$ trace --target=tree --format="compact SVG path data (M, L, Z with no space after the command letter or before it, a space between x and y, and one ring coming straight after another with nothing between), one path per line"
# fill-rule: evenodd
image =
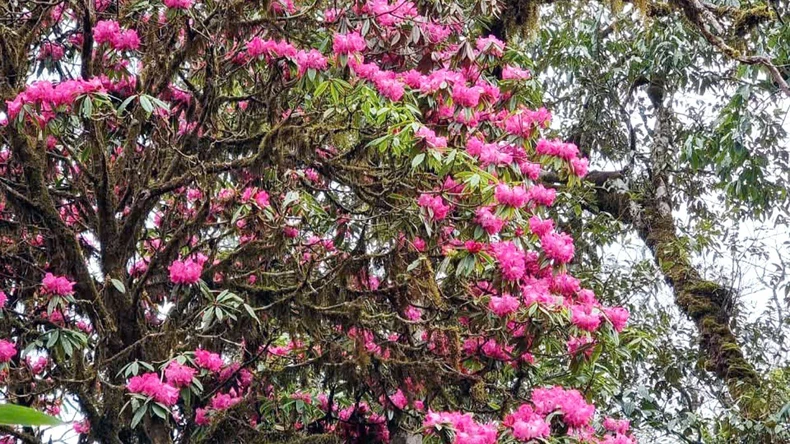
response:
M605 416L622 363L642 347L640 332L624 330L628 311L604 305L574 276L574 243L563 231L573 187L586 175L588 164L575 145L554 140L524 53L485 33L484 23L499 10L494 2L318 2L297 7L290 2L164 0L164 4L136 1L5 3L0 43L0 96L3 100L0 286L3 305L1 353L6 400L51 411L72 400L82 419L75 427L84 442L121 443L214 442L379 442L422 431L429 441L500 443L552 436L600 437L603 442L631 442L627 422ZM3 432L21 442L42 442L41 431L3 427Z
M563 123L565 139L577 143L601 171L591 171L586 180L588 192L578 196L578 204L587 211L575 223L593 242L576 250L586 255L578 262L592 277L608 276L602 298L631 299L658 276L671 286L676 306L693 321L695 330L688 335L702 346L699 354L679 344L677 324L684 320L661 312L667 308L645 309L653 297L634 300L639 321L664 347L647 358L648 367L633 374L632 383L644 387L646 376L654 394L672 406L660 408L651 399L644 403L642 419L682 439L729 442L735 439L753 439L757 442L780 442L787 439L788 429L775 426L784 422L788 411L786 333L786 256L781 254L765 273L774 299L758 321L746 318L735 279L699 265L701 253L736 251L741 260L746 253L766 263L777 239L752 239L747 251L738 235L738 225L775 225L777 232L786 232L788 168L784 119L788 106L785 69L788 31L780 2L570 2L506 1L507 12L490 24L497 37L520 42L525 34L533 40L526 45L546 89L546 101ZM623 262L609 266L601 256L601 245L624 245L623 232L637 235L654 260L623 270ZM721 403L709 424L676 419L705 414L703 390L689 389L696 383L708 388ZM659 421L649 415L662 410ZM663 418L674 420L668 428Z

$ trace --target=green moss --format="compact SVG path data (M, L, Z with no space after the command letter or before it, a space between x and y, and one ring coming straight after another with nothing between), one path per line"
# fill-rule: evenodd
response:
M768 5L761 5L747 9L740 9L736 11L733 23L733 34L738 37L742 37L761 23L773 19L773 12Z

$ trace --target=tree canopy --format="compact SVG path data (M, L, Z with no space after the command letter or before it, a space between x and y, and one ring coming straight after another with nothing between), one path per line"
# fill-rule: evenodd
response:
M782 249L770 250L772 240L788 244L787 63L790 27L784 24L782 4L752 2L572 2L533 0L388 1L194 0L55 0L0 2L0 359L4 400L75 420L63 442L136 443L247 442L587 442L622 444L661 437L682 442L781 442L790 436L786 333L789 284ZM731 269L716 269L725 254L766 263L760 276L771 297L750 313ZM4 442L47 443L56 431L3 424ZM766 240L754 235L770 227L780 236ZM623 251L641 251L639 259L622 259Z

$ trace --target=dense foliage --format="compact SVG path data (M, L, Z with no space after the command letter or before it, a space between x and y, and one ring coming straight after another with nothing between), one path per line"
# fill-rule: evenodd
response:
M606 403L615 389L619 363L630 355L621 336L629 312L600 304L594 292L573 276L574 244L564 230L566 191L540 183L546 174L572 186L587 174L588 163L575 145L553 139L523 52L486 33L478 21L496 11L495 3L457 4L373 1L301 5L279 2L165 0L164 4L132 1L7 4L2 57L4 108L2 163L2 340L0 344L5 399L56 413L71 400L83 419L73 427L86 442L264 442L317 436L347 442L382 442L423 432L428 440L464 443L493 443L565 436L610 443L630 443L628 422L594 414L593 399ZM30 443L43 439L31 429L3 429L11 436Z

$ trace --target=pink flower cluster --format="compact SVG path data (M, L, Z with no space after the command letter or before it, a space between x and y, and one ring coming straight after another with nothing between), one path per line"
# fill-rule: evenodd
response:
M353 32L346 34L336 33L333 37L333 50L336 55L347 55L361 52L367 49L367 44L363 37L357 32Z
M517 186L511 187L504 183L500 183L495 190L495 199L501 204L510 206L516 208L521 208L529 201L529 195L526 189L522 186Z
M175 260L168 268L171 282L175 284L189 285L197 283L202 273L203 262L199 259L188 258L185 260Z
M430 148L437 149L443 149L447 147L447 141L446 137L441 136L437 136L435 132L429 128L425 127L420 127L415 133L416 138L425 140L427 144Z
M380 69L377 64L369 63L363 63L355 59L349 60L349 65L357 76L374 84L381 95L393 101L400 101L405 92L404 84L399 80L394 72Z
M511 241L504 241L491 244L492 251L493 255L497 261L501 273L504 279L508 281L518 281L526 274L526 257L523 251Z
M501 296L492 296L489 301L488 308L499 317L504 317L518 310L520 306L520 301L516 298L508 294Z
M430 210L430 219L437 221L440 221L446 218L450 210L450 206L444 203L444 201L441 196L424 193L417 199L417 204L422 207Z
M261 56L278 58L289 57L296 57L298 49L288 42L284 41L268 40L264 40L259 37L254 37L251 41L247 43L247 56L250 58L255 58Z
M566 160L570 160L577 157L579 154L578 148L575 144L567 143L557 140L548 141L550 140L540 139L536 145L535 149L538 154L558 157Z
M319 51L315 49L310 49L309 51L299 50L294 58L297 65L299 76L303 76L309 69L320 71L327 69L327 58Z
M37 58L39 60L44 60L49 59L53 61L57 61L63 58L65 52L63 46L59 44L55 43L48 42L44 42L41 46Z
M290 43L284 40L264 40L259 37L255 37L247 43L246 57L251 59L263 56L268 59L275 58L290 58L297 66L297 72L299 76L303 76L311 69L318 71L326 70L328 66L328 60L321 52L315 49L305 50L300 50Z
M534 111L525 108L521 108L505 119L504 123L505 129L508 133L525 138L531 137L537 128L547 128L552 116L544 107Z
M509 65L506 65L502 70L502 76L503 80L525 80L530 78L531 74L529 70Z
M468 153L472 156L478 157L480 162L483 167L490 165L501 166L506 166L513 162L514 158L512 153L508 152L508 146L492 143L486 143L478 137L470 137L467 141L466 148Z
M108 43L114 50L134 50L138 49L140 45L140 41L139 37L134 29L122 29L118 22L111 20L101 20L96 23L93 32L94 41L98 44Z
M595 412L594 406L587 403L582 394L576 390L567 390L561 387L554 387L550 388L542 388L534 390L532 394L531 399L537 413L544 415L557 411L562 413L564 422L571 427L578 428L589 425Z
M10 361L17 353L17 351L14 343L6 340L0 340L0 363L5 363Z
M544 416L537 414L529 404L524 404L519 407L517 411L506 416L502 424L511 429L514 437L521 441L529 441L534 439L545 438L550 436L551 429Z
M429 411L423 423L423 427L427 429L434 429L438 426L451 426L454 432L453 444L495 444L497 441L497 436L498 432L496 424L491 423L487 424L481 424L476 422L471 414L467 413L453 412L435 412Z
M221 369L224 364L223 360L219 354L210 352L202 349L196 349L195 352L195 363L198 367L206 369L212 372L217 372Z
M196 369L181 364L174 360L170 362L166 368L164 373L167 382L176 387L184 387L190 385L197 371Z
M71 295L73 292L74 282L70 281L64 276L56 276L51 273L46 273L42 281L42 292L45 294L63 296Z
M145 374L133 377L129 381L127 385L127 390L132 393L141 394L153 399L158 402L167 406L171 406L175 404L179 397L179 390L175 387L167 383L162 382L156 373L145 373Z
M494 235L499 233L507 222L507 220L498 217L491 211L491 207L481 207L476 210L475 222L479 224L489 235Z
M164 4L167 8L176 9L186 9L190 8L193 4L193 0L164 0Z
M476 48L479 52L492 55L496 57L502 57L505 46L504 42L491 35L487 37L479 37L476 41Z
M416 7L413 2L405 0L396 0L391 4L386 0L370 0L366 2L360 2L356 12L362 14L369 14L381 25L385 27L390 27L398 25L407 20L418 16L419 14Z
M43 122L46 123L54 117L56 109L62 106L71 106L79 96L85 94L100 93L105 91L100 79L95 78L89 81L81 80L68 80L55 85L48 81L39 81L29 85L11 101L7 101L7 112L9 120L15 119L25 104L38 105L41 109L40 114Z

